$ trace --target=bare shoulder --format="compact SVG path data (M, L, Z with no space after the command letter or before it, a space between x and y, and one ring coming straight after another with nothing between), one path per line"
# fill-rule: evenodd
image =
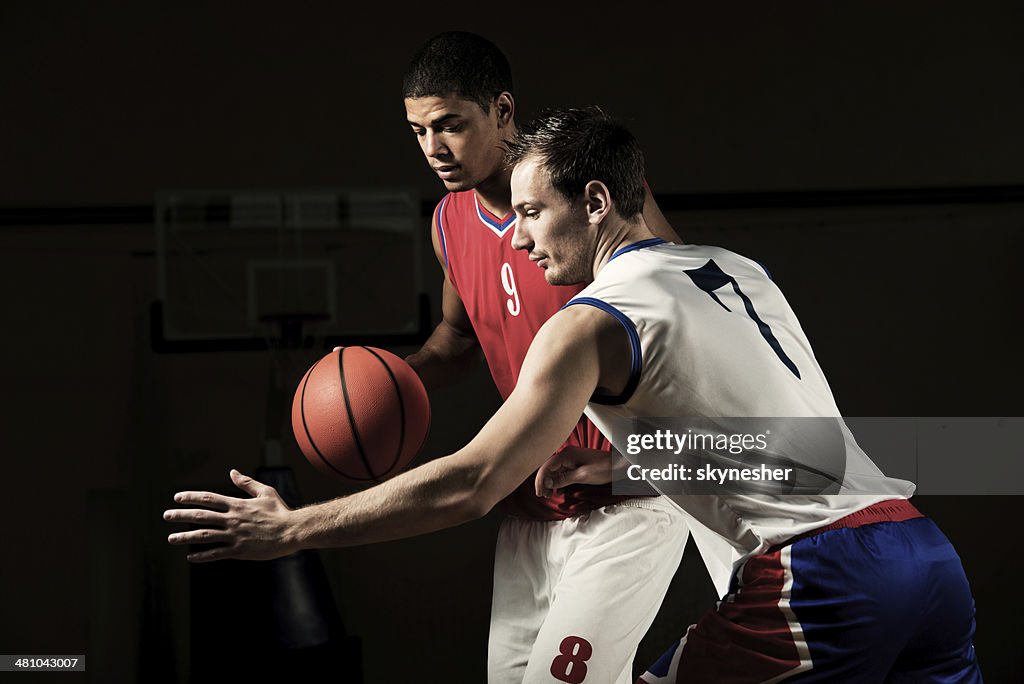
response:
M573 304L562 309L557 315L566 317L564 324L584 327L602 336L612 334L615 338L623 329L622 323L619 319L620 313L613 307L591 297L587 297L581 301L577 301Z
M649 187L645 184L645 201L643 209L643 217L648 227L653 234L669 242L677 244L684 244L682 239L674 229L667 219L658 205Z
M586 304L576 304L564 308L551 317L542 327L537 337L544 335L548 342L576 346L583 344L601 344L602 338L622 328L612 314L599 307Z
M629 339L621 322L609 312L599 307L583 304L565 307L547 321L536 336L530 350L531 361L539 365L556 364L572 372L588 373L592 369L597 372L595 379L600 388L613 391L624 385L628 379L632 354Z

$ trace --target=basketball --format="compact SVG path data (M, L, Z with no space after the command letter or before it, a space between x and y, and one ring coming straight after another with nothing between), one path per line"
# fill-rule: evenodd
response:
M418 453L429 430L430 406L426 391L418 375L404 360L385 350L373 347L355 346L333 351L319 360L307 371L296 389L292 407L292 427L298 445L309 462L320 471L332 476L359 483L377 483L401 472Z

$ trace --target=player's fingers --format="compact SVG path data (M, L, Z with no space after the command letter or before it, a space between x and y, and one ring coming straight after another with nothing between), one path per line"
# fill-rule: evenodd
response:
M238 501L238 499L204 491L186 491L175 493L174 498L175 502L202 506L206 508L218 511L225 512L229 510L232 502Z
M548 497L552 493L551 480L552 473L558 472L567 467L558 453L550 458L540 467L535 475L535 492L537 496L544 497Z
M175 533L168 536L168 543L176 545L214 543L226 543L232 541L232 537L227 531L216 529L201 529L185 532Z
M226 516L222 513L217 512L204 509L169 509L164 512L163 517L164 521L173 522L190 523L217 526L225 524Z
M239 472L233 468L230 472L230 477L235 485L253 497L266 496L277 493L275 489Z
M592 468L585 465L577 467L550 473L551 487L558 489L574 484L593 484L597 483L592 476Z
M545 497L549 496L550 490L546 483L551 481L546 468L548 464L544 464L535 474L535 494L539 497Z

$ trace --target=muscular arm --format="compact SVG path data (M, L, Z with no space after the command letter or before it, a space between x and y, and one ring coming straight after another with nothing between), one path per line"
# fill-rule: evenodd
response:
M578 421L589 398L599 384L601 328L610 317L600 312L582 310L591 307L571 307L552 318L538 333L526 357L515 391L469 444L452 455L437 459L364 492L317 507L299 510L306 533L301 537L303 547L318 548L370 543L421 534L468 521L485 514L535 470L561 445Z
M669 242L680 244L684 244L683 241L673 228L659 208L649 188L645 183L645 200L642 214L646 224L651 231L655 235Z
M444 274L442 301L442 320L421 348L405 359L417 372L428 390L448 384L458 379L479 359L480 348L462 300L449 278L444 255L440 246L436 218L432 219L431 234L434 251Z
M300 549L351 546L413 536L449 527L484 515L547 459L573 429L595 388L619 393L628 379L630 351L620 325L607 314L587 306L575 306L558 313L544 325L531 346L515 391L469 444L453 454L434 460L358 494L294 510L285 507L273 489L233 472L232 480L255 499L237 499L201 492L183 492L174 497L179 503L203 505L213 509L170 510L165 513L166 520L200 523L210 528L175 534L168 539L175 544L222 542L224 546L188 556L193 562L231 558L274 558Z

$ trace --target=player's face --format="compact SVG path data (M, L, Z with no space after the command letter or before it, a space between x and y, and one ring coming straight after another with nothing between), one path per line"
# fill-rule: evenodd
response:
M543 269L546 281L553 285L568 285L590 281L593 276L593 230L590 225L582 202L572 203L551 185L548 174L537 160L528 157L514 167L511 177L512 202L517 218L512 243L513 248L529 250L529 258Z
M503 128L498 106L493 103L488 114L475 102L453 96L443 97L405 98L407 119L430 166L450 191L462 191L472 189L493 175L503 167Z

